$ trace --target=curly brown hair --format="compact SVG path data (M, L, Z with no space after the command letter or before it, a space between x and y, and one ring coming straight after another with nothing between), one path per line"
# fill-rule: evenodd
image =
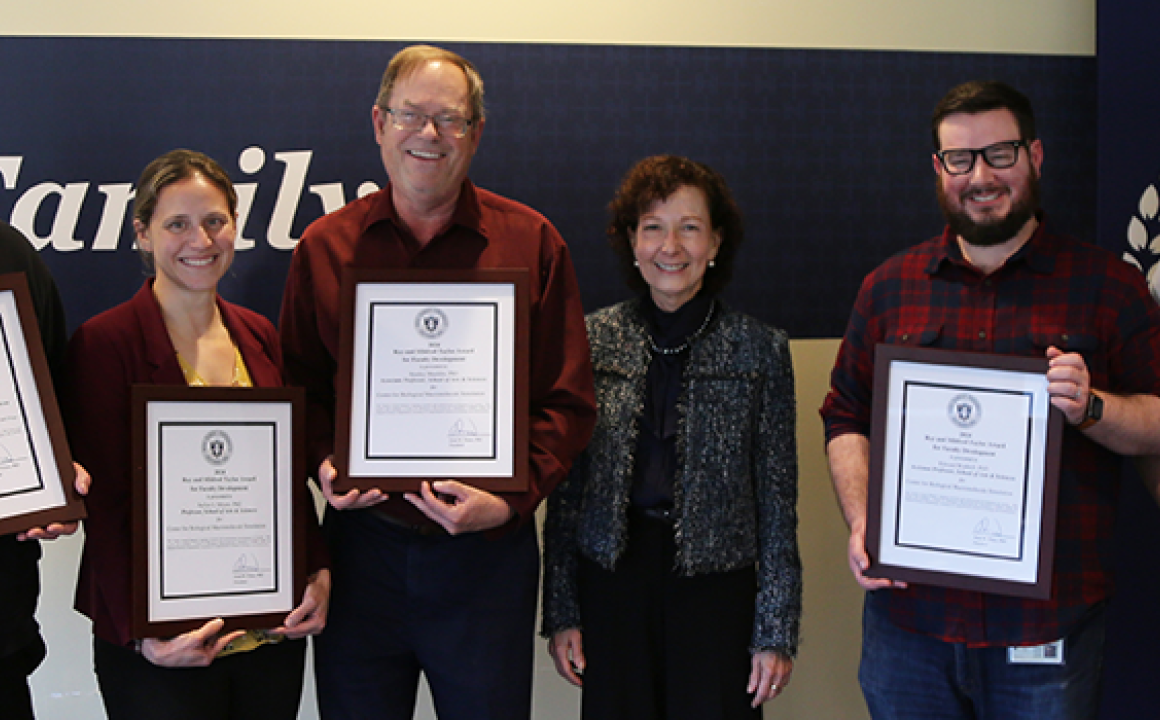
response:
M627 283L635 292L644 293L649 289L636 266L631 239L642 216L656 203L666 200L682 187L693 187L701 190L706 197L712 228L722 236L714 267L707 268L701 292L718 295L731 280L734 256L744 237L741 213L723 177L707 165L680 156L658 155L642 159L628 171L609 206L611 219L607 229L608 241L618 257Z

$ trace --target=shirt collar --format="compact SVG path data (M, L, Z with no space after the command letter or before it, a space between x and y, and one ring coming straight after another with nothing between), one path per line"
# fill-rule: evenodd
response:
M1040 210L1036 215L1039 224L1030 239L1005 262L1004 267L1024 262L1030 271L1042 274L1050 274L1054 269L1057 249L1051 237L1047 232L1045 214ZM925 271L930 275L934 275L949 264L972 268L964 257L955 235L947 225Z
M482 207L475 186L469 179L464 179L450 224L444 234L456 225L475 232L490 240L482 216ZM391 222L400 229L406 228L398 217L391 193L391 185L389 181L386 186L379 192L380 198L366 215L362 229L364 234L372 226L385 221Z

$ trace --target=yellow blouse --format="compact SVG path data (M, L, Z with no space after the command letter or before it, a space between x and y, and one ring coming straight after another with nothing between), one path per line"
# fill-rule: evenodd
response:
M234 348L235 354L234 371L230 386L235 387L253 387L253 381L249 374L239 348L235 344ZM204 387L209 385L186 360L177 352L177 358L188 386L195 387Z
M265 630L247 630L245 634L239 637L226 646L217 657L222 657L237 653L250 651L264 644L281 642L285 637ZM253 387L253 383L239 349L235 346L235 354L234 371L230 386L235 387ZM184 376L188 385L194 387L205 387L209 385L200 375L178 352L177 357Z

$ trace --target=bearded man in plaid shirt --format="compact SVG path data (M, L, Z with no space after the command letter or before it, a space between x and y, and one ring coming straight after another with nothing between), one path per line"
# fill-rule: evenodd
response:
M860 684L874 719L1093 719L1098 713L1105 603L1111 592L1113 526L1122 458L1160 454L1160 316L1140 273L1108 251L1052 233L1039 206L1038 180L1044 154L1029 100L1013 88L999 82L970 82L952 89L936 106L932 121L938 199L948 223L942 235L889 259L864 279L842 343L823 412L831 477L850 532L848 554L851 571L866 592ZM1054 572L1050 599L1034 600L867 577L868 558L865 540L874 347L881 343L1047 358L1050 402L1065 415Z

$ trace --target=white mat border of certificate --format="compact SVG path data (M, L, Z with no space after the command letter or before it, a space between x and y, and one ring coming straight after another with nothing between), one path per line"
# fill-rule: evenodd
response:
M288 388L202 388L134 386L136 411L143 415L143 456L134 493L134 578L135 630L147 637L166 629L194 627L216 617L227 618L227 627L251 627L247 620L259 622L254 628L274 627L297 605L301 582L302 547L295 504L295 494L304 493L297 444L301 442L301 390ZM262 587L231 591L215 586L175 594L163 592L163 564L176 561L166 551L167 532L163 524L164 503L177 501L187 494L165 491L164 485L182 481L177 472L163 470L162 452L173 451L160 445L164 434L176 428L193 432L199 437L220 433L230 437L232 455L246 465L244 472L261 472L262 500L271 500L271 507L264 509L272 525L272 576ZM188 475L195 478L213 464L204 443L195 443L189 457L179 461L178 466L189 465ZM237 435L240 428L269 428L268 442L261 447L247 446L234 440L255 439ZM231 461L214 458L230 478ZM263 453L257 460L245 460L243 453ZM210 572L206 571L206 583L216 582Z
M9 418L10 432L0 439L0 473L12 474L8 477L0 477L0 529L5 534L57 522L80 519L85 515L83 505L72 488L74 473L57 405L26 279L23 273L0 274L0 374L7 389L4 394L12 403L11 410L0 409L0 414Z
M355 288L354 347L352 358L352 386L350 420L351 436L348 471L351 478L370 477L496 477L513 475L515 470L515 365L516 299L517 288L514 284L481 282L469 283L438 282L390 283L360 282ZM373 308L379 304L438 309L453 306L495 306L495 356L492 398L494 405L492 449L488 457L367 457L370 407L370 360L372 348L382 350L390 347L390 338L373 336L370 320Z
M878 350L876 373L885 373L885 381L876 377L872 489L876 547L867 547L873 557L873 576L1038 597L1050 591L1050 560L1053 556L1058 463L1057 413L1050 405L1045 374L1046 362L1032 361L1033 370L1016 370L1010 366L1029 359L882 345ZM920 433L935 451L945 451L949 485L930 482L941 477L928 471L943 459L914 439ZM972 453L994 457L991 449L1003 446L993 467L971 455L964 457L960 448L936 443L949 438ZM927 521L907 524L924 502L933 508ZM937 486L930 496L914 499L922 486ZM974 474L1005 480L975 480ZM1018 485L1017 492L1003 493L1012 484ZM1018 470L1009 470L1012 460L1020 462ZM918 396L928 407L915 405ZM1018 474L1016 482L1005 476Z

